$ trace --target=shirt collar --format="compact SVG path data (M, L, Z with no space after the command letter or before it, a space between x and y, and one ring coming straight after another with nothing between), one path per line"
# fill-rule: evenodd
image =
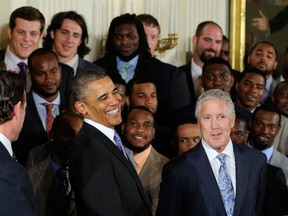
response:
M267 158L267 163L269 163L269 161L270 161L274 150L274 146L272 144L272 146L261 151L261 152L265 154Z
M269 91L272 84L273 79L271 75L267 80L266 78L266 83L265 88L268 92Z
M216 158L220 153L219 153L208 144L207 142L202 139L202 141L201 141L205 151L208 157L209 161L210 161ZM234 161L235 159L234 160L235 155L234 157L233 145L231 139L230 139L227 145L223 151L224 152L220 152L225 154Z
M92 120L87 118L84 118L84 121L89 124L96 128L109 138L113 143L115 143L114 140L114 136L115 130L111 128L107 127Z
M5 60L4 60L8 70L13 70L17 72L21 71L20 70L20 69L17 65L19 62L23 62L27 64L28 59L21 59L12 53L10 49L9 44L6 49L5 56Z
M118 68L122 68L124 64L128 63L122 60L117 56L116 55L117 66ZM136 68L138 61L139 55L136 56L129 61L130 64Z
M65 63L66 64L71 67L73 68L74 72L74 77L76 74L79 61L79 56L77 53L72 59Z
M194 62L194 58L192 58L191 66L191 70L192 76L193 79L198 78L198 76L202 75L202 68ZM193 74L192 72L193 70Z
M46 100L41 97L36 93L33 91L32 90L32 95L36 105L39 104L47 103L50 104L54 104L59 106L60 104L60 95L58 90L58 94L56 98L51 102L46 101Z
M0 133L0 140L11 156L12 158L13 152L11 145L11 142L4 134Z

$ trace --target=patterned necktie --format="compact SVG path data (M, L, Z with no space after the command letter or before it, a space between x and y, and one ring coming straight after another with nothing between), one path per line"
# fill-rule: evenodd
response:
M46 131L49 136L50 129L51 130L54 119L54 117L52 113L52 111L55 105L53 104L42 103L42 106L43 104L46 108Z
M128 159L128 157L126 153L125 149L122 143L121 139L115 130L114 137L115 138L113 138L117 146L127 159Z
M124 79L126 82L126 84L129 80L128 79L128 73L127 69L132 65L128 62L126 63L124 63L121 68L119 72L123 80Z
M19 74L20 74L24 77L26 78L28 66L27 67L26 63L22 62L20 62L16 65L20 68Z
M71 185L69 179L69 173L68 169L61 168L59 169L58 169L56 173L57 173L59 181L59 185L58 185L60 193L66 196L68 196L71 191Z
M234 192L232 182L229 176L226 164L225 159L227 155L226 155L222 153L217 156L221 164L220 165L218 180L218 184L222 198L225 208L227 215L228 216L232 216L233 214L234 207L235 201Z

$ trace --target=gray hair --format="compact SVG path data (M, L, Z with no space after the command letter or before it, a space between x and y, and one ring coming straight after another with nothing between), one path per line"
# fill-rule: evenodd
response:
M233 116L235 115L235 108L230 96L230 94L219 89L212 89L210 90L204 91L199 97L196 104L195 113L196 118L198 119L199 115L203 102L211 100L221 100L226 102L229 113Z
M85 71L79 75L76 76L72 83L71 91L72 97L73 95L74 100L80 101L84 101L91 90L88 86L88 83L94 81L94 80L98 80L103 78L108 75L104 72L100 70L87 70L89 71Z

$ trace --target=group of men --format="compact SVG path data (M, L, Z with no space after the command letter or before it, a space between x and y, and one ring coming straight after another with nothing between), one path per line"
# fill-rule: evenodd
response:
M274 200L275 190L281 191L283 201L287 200L288 159L276 150L273 144L277 134L281 134L277 149L287 149L282 137L287 136L285 132L280 132L283 116L287 115L286 109L287 85L285 81L277 85L271 74L277 66L277 52L273 45L265 41L256 43L247 57L249 66L242 74L232 69L228 61L220 57L223 40L222 28L214 21L206 21L199 24L192 39L194 50L191 62L179 68L162 62L153 56L155 49L155 39L160 33L160 25L150 15L123 14L113 19L109 27L104 56L92 63L82 59L91 49L87 47L88 33L84 18L74 11L60 12L53 16L43 41L43 48L38 48L44 30L45 20L41 12L32 7L21 7L12 12L8 28L9 44L1 54L7 69L15 72L1 71L0 77L1 101L0 136L2 160L0 178L12 180L2 180L0 203L5 204L1 211L5 215L56 215L220 215L264 215L287 214L287 208ZM230 137L233 132L237 111L242 113L246 122L251 121L251 133L246 137L247 145L234 144ZM189 122L188 132L184 136L179 127L174 128L176 123L182 121L186 114L195 112L196 121ZM275 108L259 106L264 100L273 95L270 100L275 104ZM174 136L174 131L177 138L176 148L168 141ZM19 163L29 167L29 178L25 169ZM279 168L267 168L267 162ZM277 155L278 161L273 163L273 155ZM192 138L193 144L184 146ZM275 184L282 186L284 178L284 187L280 189ZM199 132L191 138L190 133ZM169 161L176 153L180 155ZM20 207L15 209L15 202ZM34 195L37 200L35 208ZM15 153L18 162L13 158Z

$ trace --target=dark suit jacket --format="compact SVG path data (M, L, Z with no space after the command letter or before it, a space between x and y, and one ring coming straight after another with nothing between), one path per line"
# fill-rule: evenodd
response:
M39 115L36 106L35 102L32 95L32 91L27 94L27 101L26 114L23 125L22 129L19 135L18 140L12 143L13 150L15 154L18 161L19 162L25 166L26 162L26 159L31 149L44 143L48 141L48 137L46 132L43 126ZM63 108L62 104L61 103L60 108L60 113ZM61 100L63 102L63 98L60 94Z
M193 81L191 71L191 62L188 63L188 64L181 66L178 68L183 73L185 74L185 79L187 83L188 89L189 87L190 96L192 100L192 102L196 103L196 98L195 94Z
M150 208L148 199L133 166L130 161L126 159L122 152L117 148L115 144L96 128L84 122L82 127L75 141L72 152L71 161L71 182L75 192L76 204L78 215L89 216L98 216L102 215L117 216L123 215L130 216L143 216L150 215Z
M32 186L26 170L23 166L16 162L10 155L4 146L0 141L0 207L1 205L0 215L3 216L13 215L14 216L32 216L36 215L35 208L33 192Z
M173 111L178 110L186 106L192 102L190 97L188 88L186 84L184 74L179 71L176 67L169 64L164 63L157 59L153 57L147 58L144 60L140 60L141 56L139 54L139 59L135 71L134 77L138 77L143 79L154 83L157 90L158 106L156 114L157 121L161 123L166 125L170 118ZM117 69L110 63L106 57L105 57L93 62L96 64L105 69L107 74L110 75L114 73L119 73Z
M269 164L266 165L268 166L267 173L267 180L265 196L262 211L261 216L279 216L288 215L288 189L287 189L285 176L281 168L276 167Z
M61 204L61 198L60 198L55 179L53 177L52 172L47 159L32 167L28 170L29 174L34 190L36 202L37 215L42 216L77 216L75 204L74 194L70 192L69 198L72 201L68 204L66 211Z
M79 57L78 65L76 73L76 75L78 75L86 71L87 70L93 70L93 69L104 71L104 69L100 67L95 64L88 61Z
M288 4L284 9L279 12L273 17L270 19L269 20L269 24L270 32L273 33L277 31L282 29L283 27L287 25L288 21Z
M206 153L201 142L196 147L168 162L163 168L162 181L160 189L159 202L157 211L157 215L162 216L172 216L185 215L194 216L205 215L222 216L226 215L225 208L221 196L218 185L216 180ZM260 214L261 209L264 196L266 179L266 159L265 155L252 148L245 146L233 145L235 157L236 175L236 195L234 211L234 216L240 216L247 215L251 216Z

